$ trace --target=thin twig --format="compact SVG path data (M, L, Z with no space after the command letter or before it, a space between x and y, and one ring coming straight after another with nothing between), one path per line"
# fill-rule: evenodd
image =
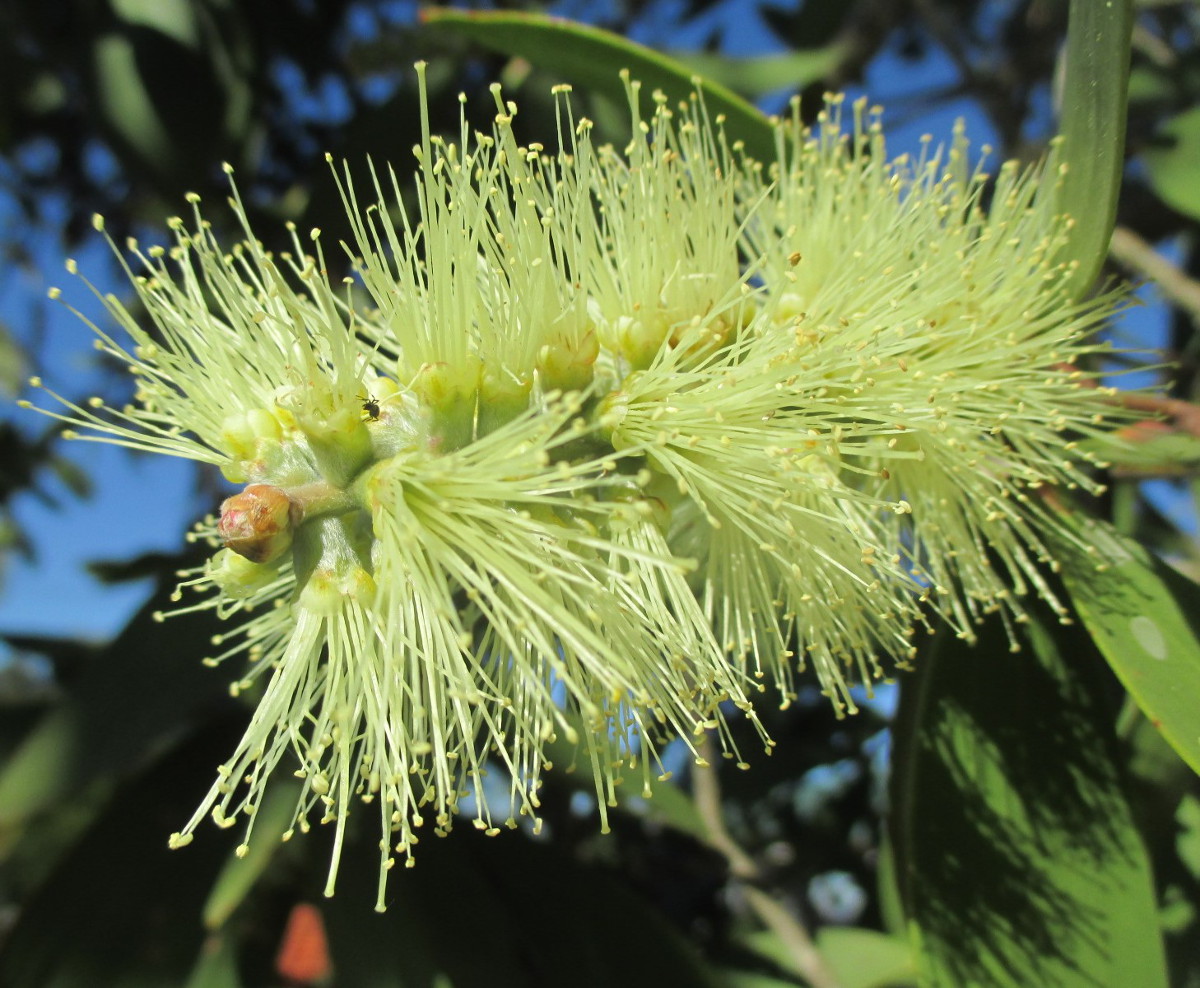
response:
M1154 33L1143 23L1135 21L1132 34L1132 48L1146 57L1158 67L1170 70L1175 68L1179 61L1179 56L1171 44Z
M692 773L694 802L705 827L709 844L726 858L732 875L743 882L746 901L766 927L776 934L788 950L800 974L815 988L839 988L838 980L826 964L804 924L775 898L756 886L763 878L761 867L733 839L724 825L716 764L719 758L711 736L707 736L702 743L701 753L708 764L695 766Z
M1138 411L1150 412L1168 417L1174 420L1176 430L1200 437L1200 405L1186 401L1153 394L1135 393L1119 393L1114 400L1123 407ZM1147 438L1154 437L1151 432Z
M1139 235L1127 227L1117 226L1113 232L1109 253L1120 264L1157 285L1165 298L1187 311L1195 323L1200 326L1200 281L1191 278L1172 262L1157 251Z

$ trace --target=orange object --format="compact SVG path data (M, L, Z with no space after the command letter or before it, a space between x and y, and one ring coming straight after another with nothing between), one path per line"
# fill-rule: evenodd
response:
M300 902L293 906L287 922L275 963L275 972L289 983L300 985L315 985L326 981L333 973L322 915L316 907L310 903Z

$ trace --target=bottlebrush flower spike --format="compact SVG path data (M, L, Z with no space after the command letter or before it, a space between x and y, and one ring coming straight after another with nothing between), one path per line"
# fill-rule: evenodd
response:
M1081 439L1109 430L1123 414L1076 364L1100 348L1092 333L1114 308L1111 296L1077 304L1064 297L1059 251L1068 221L1053 211L1056 174L1003 167L995 181L969 169L961 133L947 150L889 162L876 116L856 105L848 133L833 97L813 131L793 119L777 123L778 160L759 164L728 143L698 97L676 108L656 95L648 111L630 82L631 138L624 151L593 144L591 123L573 117L566 89L559 92L560 150L518 146L500 90L493 132L447 143L425 130L418 152L416 215L406 213L395 172L378 172L364 204L346 172L338 181L354 234L347 249L372 305L328 279L318 231L276 257L255 241L236 191L231 203L246 240L223 248L194 204L191 223L173 220L174 246L138 251L130 275L153 327L141 327L114 297L104 301L131 344L95 327L102 349L128 363L138 383L136 404L119 411L67 402L61 417L100 439L215 464L244 488L204 531L222 549L186 583L233 626L210 663L247 662L234 691L254 691L258 703L244 738L172 845L186 844L205 815L250 832L269 777L279 768L307 780L292 826L306 830L313 815L335 829L330 894L351 809L366 803L381 829L379 898L398 854L408 862L424 823L444 834L470 793L474 825L491 833L537 814L539 782L556 738L578 746L594 774L602 818L624 773L659 774L661 746L714 729L741 765L725 722L733 708L757 725L751 700L771 687L786 705L807 665L838 709L853 709L849 686L884 676L884 660L907 661L928 614L944 616L966 637L984 611L1000 608L1017 620L1028 587L1055 603L1037 565L1049 558L1039 486L1096 488ZM497 812L489 771L508 778L509 797Z

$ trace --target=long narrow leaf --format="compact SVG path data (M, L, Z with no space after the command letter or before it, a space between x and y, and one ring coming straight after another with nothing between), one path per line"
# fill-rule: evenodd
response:
M608 31L542 15L504 12L469 12L446 8L426 8L421 15L426 23L469 39L494 51L524 58L534 65L562 76L566 80L623 103L625 94L618 70L627 68L632 78L640 81L647 90L662 90L672 101L685 100L699 86L711 114L724 115L726 129L731 138L744 141L748 152L763 161L774 159L774 135L766 117L752 105L721 84L697 78L689 68L667 56Z
M1078 262L1070 284L1071 296L1080 297L1090 289L1106 256L1114 222L1123 166L1133 0L1070 0L1061 129L1064 140L1064 159L1068 168L1061 203L1062 210L1074 219L1065 260Z
M820 80L837 68L845 54L845 45L831 44L824 47L789 51L774 55L737 57L704 52L673 51L670 55L683 66L707 80L725 85L732 91L751 97L759 96L778 91L797 91Z
M1062 551L1062 575L1080 619L1119 678L1151 722L1192 769L1200 773L1200 635L1193 622L1200 618L1200 588L1156 559L1136 543L1099 522L1091 522L1085 533L1111 563L1099 571L1091 559Z
M199 910L229 845L229 837L213 830L187 850L168 851L166 836L192 811L198 781L204 779L229 744L228 730L224 726L197 733L150 769L121 787L81 838L32 893L24 897L15 922L0 944L0 984L6 988L140 988L185 984L205 941Z
M983 628L980 645L971 649L946 635L921 661L917 676L903 683L894 754L892 837L900 888L924 986L1022 988L1033 985L1166 986L1165 963L1149 863L1116 775L1112 712L1104 700L1104 664L1078 628L1050 630L1035 619L1028 628L1034 648L1013 656L1002 624L997 619Z
M300 785L292 780L281 780L267 790L256 815L254 838L242 856L232 853L216 878L202 912L204 923L207 928L215 930L222 926L242 903L257 882L277 858L283 846L281 838L290 823L299 795Z

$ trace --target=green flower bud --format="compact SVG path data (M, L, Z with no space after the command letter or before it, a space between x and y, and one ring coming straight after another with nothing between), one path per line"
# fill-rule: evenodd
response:
M206 568L206 575L220 590L224 596L235 599L251 598L278 579L278 567L255 562L229 549L222 549L210 560Z

